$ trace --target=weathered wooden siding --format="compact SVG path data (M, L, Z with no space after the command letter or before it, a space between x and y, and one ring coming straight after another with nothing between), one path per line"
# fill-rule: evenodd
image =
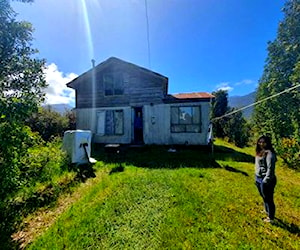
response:
M172 104L146 105L144 107L144 116L147 121L144 125L144 138L145 144L164 144L168 145L175 144L201 145L205 145L207 143L207 139L208 129L210 121L209 122L210 102L198 102L196 103L180 103ZM171 123L171 106L192 106L194 105L201 105L201 110L202 124L201 133L171 133L170 127Z
M167 145L178 144L199 145L203 145L207 143L207 137L209 122L210 102L196 102L194 103L159 104L147 105L143 105L143 124L144 140L145 144L158 144ZM93 142L100 143L119 143L128 144L132 142L133 138L133 107L120 107L107 108L77 109L77 129L91 130L93 134ZM171 133L170 127L171 123L170 121L171 117L171 107L176 106L198 106L201 105L201 111L202 127L200 133ZM97 134L97 113L105 110L123 110L124 118L124 135L101 135Z
M140 105L154 103L161 103L166 94L167 79L155 75L144 71L134 66L130 66L115 62L114 64L109 65L105 68L97 72L97 69L92 70L82 77L80 81L76 86L76 107L80 109L83 108L111 107ZM125 92L121 95L105 95L103 76L107 74L111 74L116 79L120 78L122 82L122 87Z
M132 125L131 118L131 107L115 107L113 108L98 108L80 109L76 109L77 123L76 128L79 129L84 130L84 129L92 131L93 136L92 140L96 143L120 143L127 144L131 143L132 133L131 129ZM111 136L97 134L97 124L98 120L97 113L106 110L123 110L124 120L124 135L109 135Z

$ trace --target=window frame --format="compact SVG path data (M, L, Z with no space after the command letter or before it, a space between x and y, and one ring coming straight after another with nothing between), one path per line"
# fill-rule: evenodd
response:
M125 83L123 75L120 71L119 73L104 73L102 77L104 90L104 96L119 96L124 95L124 83ZM107 87L108 84L113 85L108 88ZM112 79L110 80L112 81L108 81L108 78ZM110 91L109 93L108 95L108 91Z
M100 127L98 127L102 125L97 124L97 134L101 136L120 136L124 135L124 110L122 109L106 109L108 110L103 110L97 113L97 120L98 124L99 122L100 115L102 120L101 121L103 124L103 129L100 129ZM121 126L121 132L117 133L115 132L117 131L116 126L116 113L121 113L121 118L122 122ZM108 121L109 120L113 121L112 122L113 127L111 128L107 127ZM111 129L112 133L108 133L109 129ZM98 132L101 131L100 133Z
M202 114L201 105L184 105L180 106L171 106L170 109L170 129L171 133L202 133ZM191 121L187 123L182 122L180 118L180 113L181 115L180 109L182 108L186 108L184 109L190 108L191 110L192 118L191 116ZM198 126L198 131L191 131L187 128L192 126ZM198 108L199 112L198 117L199 115L199 119L196 118L195 113L196 111L193 109ZM174 119L173 115L177 115L178 116ZM181 127L181 129L177 129Z

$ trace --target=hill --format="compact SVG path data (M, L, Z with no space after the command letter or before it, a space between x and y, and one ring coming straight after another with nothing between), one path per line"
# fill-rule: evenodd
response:
M233 96L228 98L228 104L230 107L239 108L252 104L255 100L255 96L256 92L252 92L248 94L243 96ZM250 118L253 112L253 106L242 111L245 118L248 119Z

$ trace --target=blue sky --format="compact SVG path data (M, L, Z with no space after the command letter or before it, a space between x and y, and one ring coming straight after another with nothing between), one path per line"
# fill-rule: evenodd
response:
M283 17L281 10L284 4L284 0L147 0L148 6L150 45L150 64L149 66L145 4L145 0L35 0L34 4L13 3L13 7L18 14L19 20L26 20L32 23L35 29L33 46L40 51L39 57L46 59L49 66L46 72L49 85L47 91L49 103L74 102L74 93L64 86L68 81L90 69L91 65L91 58L95 59L97 64L112 56L119 58L150 69L164 75L169 78L169 93L196 92L211 92L221 88L228 89L230 96L247 94L255 90L258 81L262 74L267 54L267 42L275 39L279 22Z

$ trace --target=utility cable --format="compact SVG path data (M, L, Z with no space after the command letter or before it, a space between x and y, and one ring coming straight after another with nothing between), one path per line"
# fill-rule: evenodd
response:
M292 87L291 87L280 92L268 97L251 104L238 109L226 114L222 115L222 116L211 119L212 122L223 118L229 116L238 112L242 110L246 109L250 107L258 104L275 97L290 91L299 87L300 87L300 84L297 85Z

